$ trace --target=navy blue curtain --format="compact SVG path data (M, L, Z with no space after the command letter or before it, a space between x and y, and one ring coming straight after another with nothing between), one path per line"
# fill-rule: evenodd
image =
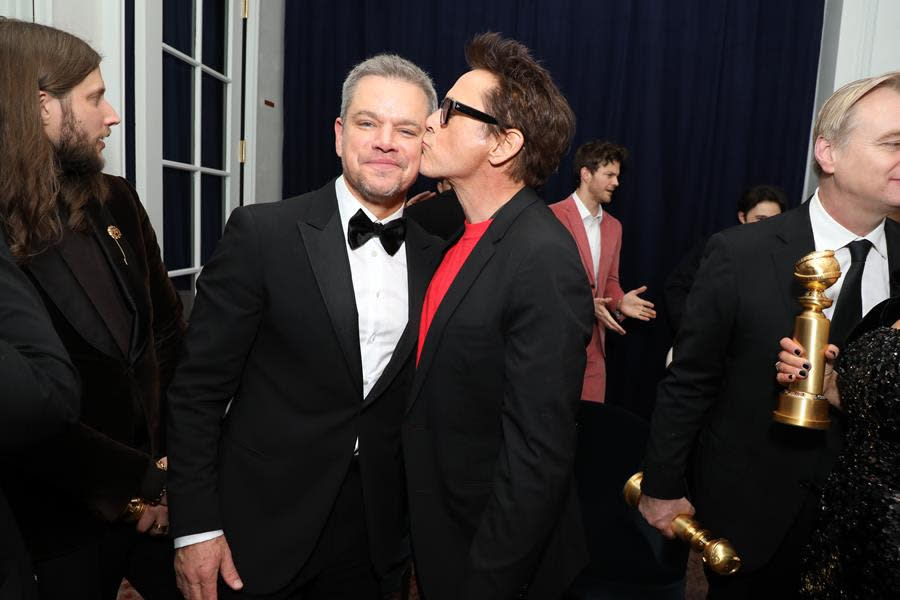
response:
M663 281L685 251L713 231L736 224L736 199L745 187L763 182L784 187L794 206L800 202L814 95L824 4L823 0L559 0L555 2L458 0L452 2L323 0L287 1L285 26L285 76L284 197L317 188L341 170L333 149L333 122L339 111L340 85L349 68L366 57L386 50L408 57L431 73L440 97L466 68L462 48L475 33L492 30L523 41L548 68L576 111L577 129L572 150L541 192L548 203L562 199L572 191L571 155L581 142L598 138L614 140L630 150L622 184L608 210L624 223L620 273L625 290L647 283L648 297L660 306ZM662 315L652 325L626 321L627 337L609 340L608 401L649 415L670 337Z

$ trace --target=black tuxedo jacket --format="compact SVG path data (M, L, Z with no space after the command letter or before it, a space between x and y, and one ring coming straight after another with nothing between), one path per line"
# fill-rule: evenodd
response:
M15 264L2 234L0 234L0 453L16 453L57 433L64 427L77 421L79 409L79 388L77 374L66 353L35 290L22 272ZM4 496L0 492L0 598L31 598L34 593L32 571L15 521Z
M170 508L173 535L178 536L223 529L247 592L272 593L293 578L309 558L349 468L358 436L360 470L372 561L385 586L395 586L409 555L399 429L412 376L412 361L424 291L439 258L440 242L409 221L406 242L410 320L381 378L364 400L356 303L346 247L333 182L315 192L279 202L239 208L232 213L221 241L200 277L183 359L170 392Z
M164 483L153 464L163 452L159 427L160 402L171 377L182 332L181 305L163 265L154 233L136 193L124 179L107 176L108 198L104 205L94 200L88 207L92 235L108 265L113 287L99 286L95 274L85 271L86 260L67 229L61 242L31 260L23 267L38 290L54 326L83 382L81 421L9 462L4 469L3 484L34 559L41 559L78 546L105 531L105 523L120 518L130 497L157 497ZM132 330L113 333L114 324L107 320L109 304L120 301L109 298L109 289L116 290L131 316ZM116 338L131 341L125 354ZM114 241L109 228L117 227L121 237Z
M720 232L711 238L692 290L675 344L674 360L659 387L645 462L643 490L652 497L675 498L684 495L685 474L691 475L690 496L695 505L698 519L716 535L728 538L742 557L744 571L753 571L770 560L809 493L824 483L840 444L841 416L833 411L832 426L828 432L807 430L773 422L772 413L780 387L776 384L774 368L780 338L792 335L795 316L802 310L796 300L801 293L794 282L793 264L815 248L807 203L778 217ZM900 225L887 219L885 228L891 273L900 268ZM895 278L891 284L891 296L900 292ZM692 450L694 454L692 473L687 467Z
M408 481L412 535L417 577L428 600L529 597L543 600L560 597L587 561L585 542L573 481L577 413L593 316L591 294L573 239L531 189L525 187L501 208L447 291L429 328L415 376L408 414L402 430Z

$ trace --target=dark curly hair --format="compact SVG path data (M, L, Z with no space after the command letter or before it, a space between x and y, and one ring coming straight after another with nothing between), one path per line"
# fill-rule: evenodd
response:
M484 94L485 111L499 120L499 125L486 125L492 133L500 134L506 129L519 129L525 137L521 151L511 160L509 174L512 179L533 187L541 186L555 170L568 148L574 133L575 117L565 98L554 83L548 71L532 57L527 47L515 40L502 38L500 34L491 32L477 35L466 47L466 59L471 69L482 69L494 74L498 85Z
M581 184L581 168L587 168L592 174L600 167L611 162L618 162L621 167L629 155L625 147L603 140L593 140L583 144L576 150L573 166L573 171L576 188Z

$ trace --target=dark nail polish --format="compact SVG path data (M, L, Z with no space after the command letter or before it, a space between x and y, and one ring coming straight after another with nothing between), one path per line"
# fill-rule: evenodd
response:
M809 363L805 363L801 366L803 366L803 369L809 370L811 368Z
M791 375L788 375L788 379L791 380L795 379L793 374L789 374Z
M806 377L807 374L805 370L800 370L799 372L799 376L802 377Z
M801 355L801 351L799 349L795 349L794 352L795 355L799 356Z

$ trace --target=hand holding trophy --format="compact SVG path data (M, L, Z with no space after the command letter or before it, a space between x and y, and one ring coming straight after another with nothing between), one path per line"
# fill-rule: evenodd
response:
M792 382L788 389L780 394L773 418L778 422L790 425L814 429L827 429L830 423L828 402L822 394L825 369L825 349L828 344L830 323L822 311L833 303L823 292L836 282L841 274L840 267L831 250L809 253L796 263L794 277L805 289L805 293L797 299L805 310L796 317L793 339L805 349L810 367L806 378Z
M688 515L678 515L672 522L672 528L676 536L689 544L691 548L701 553L702 558L712 571L721 575L730 575L735 573L740 569L741 561L734 548L728 540L723 538L713 539L709 531L702 528L694 518ZM626 503L633 507L637 507L641 497L641 484L643 473L639 472L628 479L623 490Z

